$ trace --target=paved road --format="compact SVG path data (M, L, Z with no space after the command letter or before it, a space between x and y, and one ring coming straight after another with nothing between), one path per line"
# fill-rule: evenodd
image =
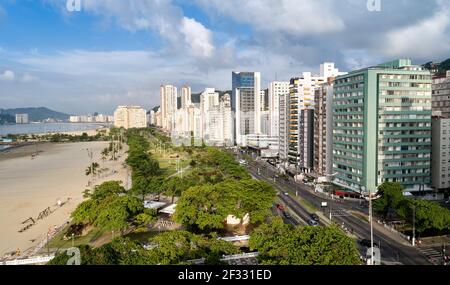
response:
M357 210L366 214L368 210L360 206L359 202L336 203L329 199L320 197L311 192L311 187L288 180L279 178L274 180L276 181L276 188L281 189L285 192L296 193L301 197L313 205L320 210L322 201L327 201L332 209L332 214L341 213L338 215L334 215L333 220L339 224L344 223L345 227L352 229L354 234L361 239L370 239L370 224L354 216L347 211L352 210ZM431 264L425 255L414 248L399 243L385 234L374 228L374 242L380 245L380 248L382 260L392 262L399 262L406 265L429 265ZM248 165L247 169L257 178L265 181L272 182L276 174L276 169L268 164L260 162L253 162ZM309 218L308 211L290 196L280 195L285 203L303 219ZM364 247L358 246L361 252L365 251Z

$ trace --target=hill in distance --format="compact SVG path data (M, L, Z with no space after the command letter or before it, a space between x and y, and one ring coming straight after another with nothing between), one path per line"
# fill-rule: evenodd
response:
M429 62L423 65L423 67L433 72L434 74L434 76L441 77L445 76L447 70L450 70L450 58L446 60L438 63L433 62Z
M15 114L29 114L29 121L34 122L43 121L50 118L51 119L62 121L67 121L70 115L65 113L59 112L43 107L39 107L35 108L24 108L4 109L0 109L0 115L6 118L7 117L9 118L14 117L15 120Z

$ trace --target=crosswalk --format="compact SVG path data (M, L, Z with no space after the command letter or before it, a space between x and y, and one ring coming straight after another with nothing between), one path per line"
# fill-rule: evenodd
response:
M417 249L429 259L429 260L435 264L440 264L442 261L442 253L431 247L422 247Z

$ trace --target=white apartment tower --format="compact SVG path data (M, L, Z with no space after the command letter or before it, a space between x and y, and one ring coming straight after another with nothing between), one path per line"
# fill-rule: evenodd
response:
M334 63L325 63L320 66L320 75L314 75L310 72L303 72L302 77L291 78L289 89L289 115L288 122L289 160L292 165L295 165L300 172L310 173L314 166L314 119L315 97L315 89L319 87L326 82L327 78L344 74L346 73L340 73L338 69L334 67Z
M210 123L214 115L213 110L219 106L219 93L213 88L205 88L204 92L200 96L200 108L202 116L202 121L201 136L204 140L208 141L210 136Z
M188 86L184 86L182 87L181 102L181 108L184 108L191 105L192 104L191 95L191 88Z
M289 94L289 81L275 81L269 83L268 93L269 93L268 97L269 103L268 101L269 111L269 124L270 128L269 135L273 137L279 137L280 121L279 119L280 115L280 109L279 111L280 105L280 95L285 95Z
M177 109L177 88L172 85L162 85L160 90L161 102L161 126L164 130L169 131L173 130L174 122L175 118L174 117L175 112Z

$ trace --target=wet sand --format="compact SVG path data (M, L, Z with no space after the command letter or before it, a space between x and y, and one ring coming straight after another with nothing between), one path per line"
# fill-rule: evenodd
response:
M94 156L93 161L108 169L103 176L96 179L95 184L99 184L108 180L120 180L126 183L128 173L122 164L125 158L124 149L121 158L117 161L101 161L100 152L109 144L106 142L85 142L81 143L43 143L15 148L0 153L0 259L6 254L20 250L21 254L33 252L34 248L47 237L47 232L68 221L71 213L79 203L83 201L82 192L87 188L89 179L85 174L85 170L91 162L86 149L92 149ZM36 223L22 233L17 232L33 222L22 223L31 217ZM52 213L42 219L38 219L39 214L49 207ZM62 207L57 206L59 200L65 203ZM40 153L32 160L31 155L36 152Z

